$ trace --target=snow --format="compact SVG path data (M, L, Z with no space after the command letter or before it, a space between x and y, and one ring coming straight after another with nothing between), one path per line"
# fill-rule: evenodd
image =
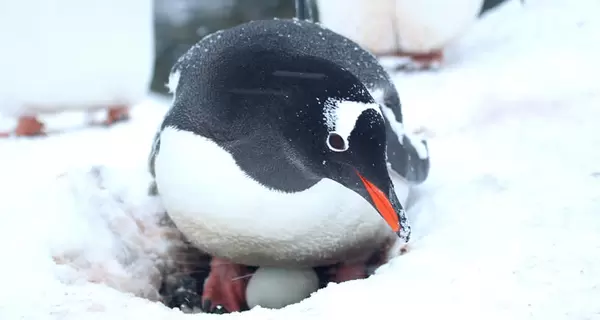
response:
M600 24L597 18L600 6L596 0L529 0L523 8L515 0L487 17L449 51L448 64L441 71L395 75L403 101L407 128L429 132L432 167L430 179L419 189L410 211L414 239L409 252L392 260L369 279L330 285L303 302L278 310L256 308L247 313L224 315L187 315L135 296L130 292L151 295L153 272L147 266L157 259L168 259L169 240L152 222L161 205L145 195L148 179L145 166L155 130L168 103L150 99L134 110L132 122L107 129L94 128L71 131L42 139L0 139L0 191L3 196L0 205L0 252L4 252L0 271L4 278L0 296L0 319L206 319L214 317L257 319L324 319L357 317L399 317L409 319L600 319L600 179L600 154L594 146L599 145L600 87ZM156 232L150 236L134 225L136 221ZM58 256L79 267L57 263ZM57 117L55 127L64 126L65 122Z

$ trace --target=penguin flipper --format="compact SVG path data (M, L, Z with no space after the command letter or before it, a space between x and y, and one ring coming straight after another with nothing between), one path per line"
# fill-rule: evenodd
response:
M155 159L160 147L160 130L158 130L154 137L153 141L152 148L149 155L147 160L148 170L152 177L152 180L149 186L148 191L148 195L153 196L158 195L158 190L155 179Z

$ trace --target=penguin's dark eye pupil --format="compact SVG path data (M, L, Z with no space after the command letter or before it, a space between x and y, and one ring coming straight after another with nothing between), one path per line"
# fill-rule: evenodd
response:
M336 133L332 132L333 133L329 133L328 139L327 141L330 148L334 151L340 152L346 150L346 143L343 137Z

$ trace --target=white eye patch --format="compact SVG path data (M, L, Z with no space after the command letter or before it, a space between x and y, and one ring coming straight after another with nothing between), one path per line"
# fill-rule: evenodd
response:
M329 100L325 102L324 115L325 122L329 132L326 143L329 149L336 152L342 152L348 150L349 146L349 136L354 129L359 116L365 111L369 109L373 109L383 117L378 104L352 101Z

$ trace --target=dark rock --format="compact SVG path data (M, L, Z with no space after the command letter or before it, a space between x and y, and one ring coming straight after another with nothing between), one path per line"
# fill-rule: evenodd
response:
M266 19L277 17L282 18L290 18L295 16L295 2L291 0L222 0L218 1L212 0L155 0L156 59L154 69L154 75L151 86L151 90L158 93L166 94L167 90L165 86L172 66L180 56L184 54L189 48L205 36L218 30L231 27L251 20Z

